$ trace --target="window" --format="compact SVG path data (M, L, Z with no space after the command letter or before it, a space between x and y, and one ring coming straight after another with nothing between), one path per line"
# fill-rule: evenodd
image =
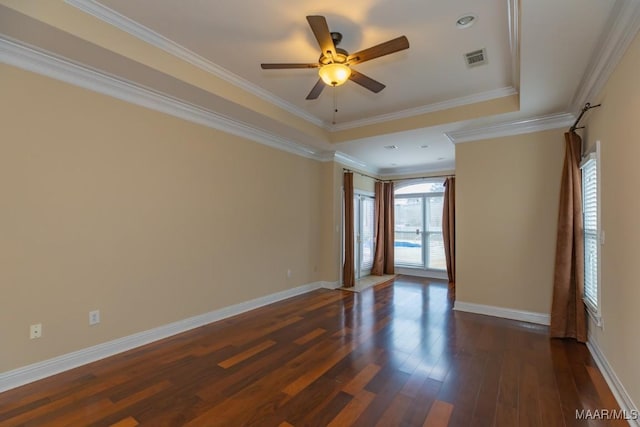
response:
M394 202L395 218L395 264L399 266L423 268L434 270L446 270L446 265L442 232L442 221L444 186L442 180L409 184L399 188L395 192Z
M596 152L589 155L584 159L581 165L582 173L583 207L584 247L584 300L589 310L599 322L600 307L599 260L600 232L599 203L599 176L598 172L599 144L596 142Z

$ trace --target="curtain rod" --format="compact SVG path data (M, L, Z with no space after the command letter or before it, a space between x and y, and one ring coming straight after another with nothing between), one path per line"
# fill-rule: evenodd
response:
M396 182L410 180L426 179L433 178L455 178L455 174L449 174L445 175L436 175L419 177L415 177L401 178L393 180L389 180L389 181Z
M357 171L352 170L347 168L343 168L343 172L347 172L356 173L362 176L370 178L376 181L379 181L384 182L384 180L362 173Z
M393 180L385 180L374 177L363 173L346 168L343 168L343 171L346 172L356 173L362 176L370 178L376 181L385 182L396 182L408 180L413 180L433 178L444 178L455 177L455 174L439 175L417 177L401 178Z
M570 128L570 132L574 132L575 130L584 128L584 126L580 127L578 127L578 125L584 114L590 109L600 107L602 104L593 105L593 106L589 103L587 102L581 111L579 115L574 123Z

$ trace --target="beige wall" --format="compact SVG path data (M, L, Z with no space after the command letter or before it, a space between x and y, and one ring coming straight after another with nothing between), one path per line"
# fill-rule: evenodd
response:
M335 162L327 162L322 165L323 173L321 193L322 192L323 215L322 219L323 229L321 237L321 250L323 262L321 274L324 279L330 282L335 282L336 287L340 277L341 242L342 192L342 165Z
M640 325L640 311L637 306L640 301L640 224L638 219L640 210L639 190L640 186L640 138L637 123L640 113L640 80L637 73L640 68L640 36L637 36L598 98L590 101L594 103L602 103L602 107L591 111L587 117L585 143L591 147L599 139L601 147L601 220L606 239L601 249L601 304L603 325L602 329L590 324L591 341L600 348L637 407L640 403L640 370L637 365L640 358L640 341L637 336Z
M354 191L360 191L373 194L375 191L375 180L365 175L361 174L357 172L354 172Z
M330 262L323 258L322 234L329 228L324 179L333 175L332 166L272 149L250 141L0 64L1 121L0 162L0 372L237 303L320 280L338 280L324 275ZM29 341L29 324L43 323L43 338ZM99 326L88 327L88 311L101 309L102 321Z
M448 169L450 170L445 170L430 172L424 172L400 175L385 176L384 180L405 180L415 178L442 177L448 176L450 175L455 176L455 169Z
M457 301L549 314L552 288L560 179L564 153L563 130L553 130L456 145L456 193Z

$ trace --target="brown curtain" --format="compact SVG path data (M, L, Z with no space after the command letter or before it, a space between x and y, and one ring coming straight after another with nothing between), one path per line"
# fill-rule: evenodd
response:
M345 172L343 181L344 191L344 253L343 276L343 287L353 287L355 283L354 254L354 204L353 174L350 172Z
M388 182L384 184L383 200L384 202L383 208L384 214L384 221L385 225L384 230L384 274L394 274L394 231L395 227L394 220L394 186L393 182Z
M384 274L384 250L385 246L384 231L384 196L383 189L384 183L377 181L374 188L374 222L375 226L374 237L374 245L375 249L372 269L371 274L380 276Z
M393 188L393 183L389 183L375 182L375 199L374 204L375 208L374 212L375 218L375 248L374 259L371 273L375 275L394 274L394 211Z
M455 300L455 177L449 177L444 181L445 189L443 205L442 226L444 248L449 285L449 298Z
M574 338L581 342L585 342L587 337L586 328L586 315L583 301L584 283L584 253L582 207L581 184L581 174L579 166L581 154L581 138L574 132L566 132L565 137L565 157L562 175L557 234L556 254L550 332L551 336L562 338L569 337Z

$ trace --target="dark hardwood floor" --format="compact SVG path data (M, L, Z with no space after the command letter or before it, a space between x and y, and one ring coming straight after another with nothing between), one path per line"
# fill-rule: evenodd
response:
M549 340L546 327L452 311L446 285L401 275L394 280L358 294L336 290L318 290L197 329L0 394L0 425L91 426L244 426L508 426L627 425L623 422L576 421L576 409L618 409L616 402L585 347L572 341Z

